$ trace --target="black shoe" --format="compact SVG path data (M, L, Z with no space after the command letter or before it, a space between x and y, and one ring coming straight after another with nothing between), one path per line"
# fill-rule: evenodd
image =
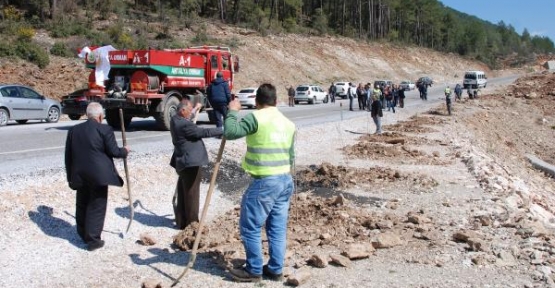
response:
M258 282L262 280L262 279L261 275L255 275L250 273L243 268L239 268L235 269L230 269L230 273L233 279L238 282Z
M277 274L270 271L267 265L264 265L263 268L263 276L268 279L270 280L277 281L283 281L283 273Z
M93 242L89 243L88 246L88 251L93 251L103 247L105 243L105 241L103 240L99 240L101 241Z

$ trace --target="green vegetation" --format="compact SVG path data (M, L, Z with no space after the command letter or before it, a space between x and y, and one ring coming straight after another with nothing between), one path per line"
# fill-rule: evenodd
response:
M70 57L79 46L111 44L120 49L129 49L153 47L158 48L176 48L186 44L222 44L217 40L206 35L206 19L255 30L262 35L281 33L292 33L312 35L339 35L356 38L365 41L387 41L400 45L414 45L457 54L482 61L494 68L502 63L517 66L533 61L536 54L555 53L554 41L546 37L532 36L526 29L520 36L513 27L502 22L494 24L451 9L436 0L327 0L313 1L291 0L278 1L238 0L61 0L2 0L3 5L0 12L0 33L8 43L15 44L0 46L0 56L16 56L39 63L48 63L48 53L40 53L32 39L37 29L46 30L50 36L60 40L49 50L51 54ZM194 36L181 42L172 35L174 30L193 29ZM236 38L225 43L235 47L241 43ZM105 19L99 31L91 28ZM71 42L62 42L68 37L72 38Z

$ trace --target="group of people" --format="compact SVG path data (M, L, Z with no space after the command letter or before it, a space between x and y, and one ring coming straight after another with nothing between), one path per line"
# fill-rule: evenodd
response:
M294 150L295 124L285 117L277 108L277 95L275 86L268 83L259 86L255 98L257 110L239 120L238 113L242 107L238 99L230 100L228 83L222 80L222 74L218 74L208 89L208 96L218 117L217 128L200 128L193 122L194 114L199 112L201 106L185 98L181 100L170 123L170 132L174 149L170 163L178 175L174 212L177 229L182 229L199 220L199 195L202 167L208 164L208 157L203 138L224 136L228 141L246 137L247 151L242 162L242 167L253 179L242 197L239 223L241 236L246 254L246 264L243 268L229 270L232 278L241 282L258 282L264 277L273 280L281 280L285 256L287 227L290 199L294 189L291 172L295 155ZM118 147L112 128L102 122L104 114L101 104L92 101L87 108L87 121L74 127L68 131L65 154L67 178L70 188L77 191L76 212L77 232L87 245L89 251L93 251L104 246L104 242L101 238L106 211L108 185L123 186L123 182L114 165L113 158L126 158L130 147ZM265 227L269 248L269 260L265 265L263 260L261 230Z

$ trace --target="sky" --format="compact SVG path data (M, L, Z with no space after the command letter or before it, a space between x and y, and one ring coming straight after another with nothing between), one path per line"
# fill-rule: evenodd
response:
M496 24L502 20L507 24L511 24L520 35L526 27L531 35L547 36L555 43L555 0L440 0L444 5L464 13L469 14Z

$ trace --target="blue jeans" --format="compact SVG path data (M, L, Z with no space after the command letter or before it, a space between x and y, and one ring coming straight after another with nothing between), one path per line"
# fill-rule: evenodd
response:
M278 274L282 273L286 249L286 242L288 213L290 200L293 190L293 183L291 174L282 174L260 178L254 178L245 192L242 198L240 218L239 222L240 226L240 233L246 253L246 270L250 273L256 275L262 275L263 259L261 232L263 225L265 225L269 246L269 258L268 267L271 272Z

